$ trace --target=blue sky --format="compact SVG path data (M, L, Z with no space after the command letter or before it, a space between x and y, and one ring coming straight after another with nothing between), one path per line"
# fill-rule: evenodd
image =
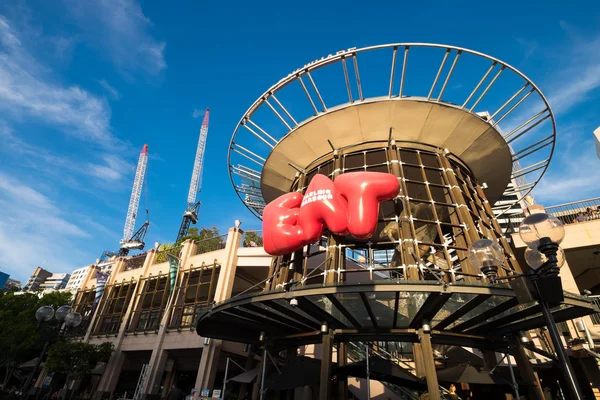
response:
M502 59L526 73L548 97L558 119L559 139L552 165L535 192L537 201L549 204L600 196L600 163L593 150L592 132L600 123L600 5L597 1L543 2L470 2L433 1L413 2L388 1L364 2L309 1L292 3L269 1L157 2L129 0L65 1L5 1L0 6L0 269L23 281L37 264L55 272L65 272L92 263L104 249L116 249L121 235L137 158L143 143L149 144L147 200L143 193L140 210L149 207L151 224L146 243L174 241L185 204L201 118L201 110L212 108L203 179L201 225L214 225L224 231L240 218L246 228L260 228L260 224L240 203L230 185L226 165L227 147L234 127L249 105L272 84L303 64L342 49L392 42L436 42L471 48Z

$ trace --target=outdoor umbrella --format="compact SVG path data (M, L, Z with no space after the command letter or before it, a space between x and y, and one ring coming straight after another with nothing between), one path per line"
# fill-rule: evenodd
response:
M459 364L459 365L437 371L437 376L439 381L453 383L458 382L474 384L493 385L498 384L505 385L509 385L511 384L501 377L497 375L492 374L486 370L480 369L468 364Z
M387 382L411 389L418 390L422 390L426 389L426 385L425 381L415 376L396 364L390 361L373 355L369 360L369 364L370 378L375 380ZM335 372L339 378L344 378L350 376L361 378L366 378L366 359L358 362L352 363L345 366L338 367Z
M231 378L227 381L231 381L243 383L250 383L254 381L258 375L259 370L258 371L258 366L257 368L251 369Z
M18 368L22 369L35 368L35 367L37 363L38 359L37 357L33 359L23 363L19 364ZM43 362L41 364L40 362L40 367L42 367L46 364Z
M320 380L320 370L321 360L305 357L299 357L287 364L279 367L279 370L275 369L265 380L265 389L276 390L274 391L288 390L300 387L319 384Z

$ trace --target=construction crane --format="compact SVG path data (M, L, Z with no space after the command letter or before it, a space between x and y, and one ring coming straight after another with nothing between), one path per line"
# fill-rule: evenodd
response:
M120 242L121 246L118 255L123 256L128 255L129 251L135 249L143 249L145 245L144 241L149 225L148 219L134 234L135 225L146 169L148 157L148 145L144 144L138 162L126 219L124 229L123 239Z
M176 241L178 242L187 235L188 230L191 223L196 224L198 220L198 215L201 202L200 201L196 201L197 193L201 191L202 170L206 143L209 121L209 108L207 108L205 113L200 132L195 160L188 194L186 211L184 212L182 221Z

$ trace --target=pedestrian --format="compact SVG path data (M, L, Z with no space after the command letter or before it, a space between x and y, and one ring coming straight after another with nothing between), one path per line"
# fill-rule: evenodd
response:
M176 383L175 382L172 386L172 387L165 397L165 400L185 400L186 396L185 392L184 392L178 388Z
M577 217L576 217L574 222L577 223L584 222L586 219L585 215L581 212L579 212Z
M458 396L456 392L456 386L453 384L451 384L449 388L449 392L447 396L448 399L454 400L458 400Z

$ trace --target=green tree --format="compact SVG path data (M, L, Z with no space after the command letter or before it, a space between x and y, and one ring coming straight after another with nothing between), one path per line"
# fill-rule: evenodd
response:
M196 227L189 228L187 235L180 239L175 245L176 246L180 245L184 240L191 239L198 243L198 253L203 253L224 248L225 244L225 240L221 235L217 227L213 226L212 228L201 227L199 231Z
M82 379L90 375L99 362L108 362L114 348L112 343L107 342L97 345L75 341L59 340L50 347L46 364L48 370L57 373L65 374L67 378L67 382L73 379Z
M46 305L52 305L56 307L70 303L71 297L70 292L53 292L40 297L32 293L26 293L18 295L12 292L0 292L0 368L4 368L5 373L1 383L3 388L7 385L17 366L22 363L38 356L45 340L56 331L57 323L55 319L38 327L35 317L36 310L40 307Z
M263 245L263 238L255 231L247 231L246 233L245 231L244 239L243 243L244 247L259 247Z

